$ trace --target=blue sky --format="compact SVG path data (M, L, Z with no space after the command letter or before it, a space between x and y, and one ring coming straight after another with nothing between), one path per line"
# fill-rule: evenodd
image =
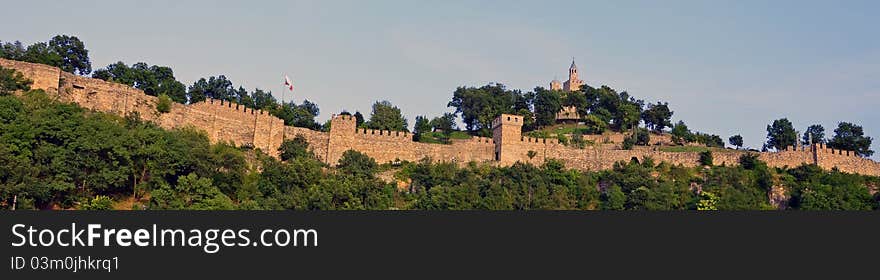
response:
M870 14L880 10L880 2L874 1L240 1L80 1L19 1L5 4L0 13L0 40L45 41L55 34L74 34L86 42L95 69L120 60L129 64L140 61L173 67L177 78L187 84L201 77L224 74L238 85L280 92L281 72L290 74L296 86L294 100L310 99L321 107L320 121L341 110L368 112L373 101L386 99L401 107L412 125L415 115L435 116L451 110L445 106L457 86L479 86L493 81L524 90L547 85L555 76L564 81L571 57L576 57L582 79L592 86L607 85L651 102L668 101L675 112L674 120L684 119L692 129L727 136L742 133L747 146L760 147L766 136L765 126L774 119L788 117L800 132L814 122L825 126L829 136L839 120L862 124L869 136L880 137L880 36L880 21ZM873 149L880 152L880 139L876 139Z

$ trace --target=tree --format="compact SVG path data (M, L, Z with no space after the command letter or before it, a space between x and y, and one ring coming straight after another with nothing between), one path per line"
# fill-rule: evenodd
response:
M436 131L437 130L443 131L444 134L449 135L453 131L457 129L457 126L455 122L456 115L452 113L445 113L441 116L437 117L431 120L430 124L432 128Z
M193 173L180 177L180 178L175 186L163 182L160 187L152 192L151 203L151 209L164 210L230 210L234 209L234 205L230 198L221 192L217 187L213 186L213 181L209 178L200 177Z
M130 67L120 61L101 69L96 70L92 75L93 78L119 83L125 84L144 91L146 95L157 96L166 95L175 102L182 103L187 103L186 85L176 80L171 68L164 66L152 65L142 62L135 63Z
M587 98L588 110L583 112L579 109L581 115L591 114L595 115L610 125L611 128L620 131L627 130L636 126L641 120L641 115L644 101L633 98L625 91L619 93L615 90L607 86L603 86L599 88L586 87L584 96Z
M650 135L648 131L642 128L639 128L633 132L633 136L632 136L635 140L634 144L638 145L645 146L649 145L650 139Z
M604 191L601 196L601 209L606 210L624 210L624 205L627 199L626 196L619 186L613 184Z
M786 118L774 120L772 124L767 126L767 141L765 145L767 147L775 149L777 151L781 151L788 147L795 145L797 138L797 133L794 129L792 123Z
M343 173L358 176L372 177L378 165L374 159L362 153L352 150L347 150L341 157L337 166Z
M300 104L298 105L293 102L286 102L280 106L276 106L268 109L270 114L283 120L285 125L289 126L302 127L317 130L321 128L321 125L314 120L320 112L318 105L307 100L305 100Z
M64 71L72 73L77 73L81 75L86 75L90 74L92 70L90 60L88 55L88 51L85 47L84 43L75 36L61 35L57 35L51 39L48 44L52 51L60 56L61 60L60 65L56 65Z
M0 42L0 58L3 58L13 60L23 60L22 58L26 50L22 43L19 40L14 42Z
M282 161L287 161L296 158L313 156L309 148L309 144L303 135L297 134L293 139L285 140L282 143L279 148L280 155L279 156Z
M170 112L172 100L171 99L171 98L167 96L169 95L161 94L158 98L156 106L156 110L160 113L166 113Z
M873 138L865 136L862 126L847 122L840 122L834 131L836 135L827 143L828 147L836 149L853 151L858 155L864 157L869 157L875 153L870 148Z
M212 76L207 79L201 78L191 85L187 94L189 102L194 103L206 100L206 98L211 98L219 100L235 101L233 83L227 79L225 75L220 75L218 76Z
M354 116L356 120L356 127L360 127L365 123L365 119L363 115L363 114L358 111L356 111L354 115Z
M47 43L43 42L37 42L27 47L26 51L22 54L21 60L24 61L49 65L59 67L61 66L63 59L60 55L53 50Z
M25 77L20 73L12 69L7 69L0 66L0 96L11 94L17 91L26 91L30 90L30 86L33 82Z
M728 139L730 144L738 149L742 147L743 145L743 138L741 135L737 134L732 136Z
M672 129L671 133L672 135L672 140L678 144L682 144L686 142L691 142L693 139L693 135L692 133L684 122L680 120Z
M713 164L713 156L711 151L707 150L708 151L704 151L699 154L699 161L701 165L706 166L712 166Z
M560 95L558 91L547 90L541 87L537 87L534 89L535 95L534 106L535 122L538 127L551 125L555 123L556 115L562 108Z
M432 126L431 121L428 120L427 117L423 116L417 116L415 119L414 131L413 131L415 135L430 132L432 131Z
M802 142L810 145L818 143L826 143L825 136L825 130L823 126L818 124L810 125L806 130L803 135Z
M476 132L478 135L485 136L491 135L491 126L494 119L502 114L522 114L524 122L523 126L526 131L534 125L530 107L536 97L532 94L524 94L518 90L508 90L504 85L495 83L478 88L470 87L458 87L453 94L453 99L446 106L456 108L455 114L460 114L465 127L469 131Z
M74 36L62 35L56 35L48 42L37 42L25 48L19 41L12 43L6 43L0 44L0 58L16 60L49 65L57 67L66 72L75 73L82 75L86 75L91 73L91 63L88 55L88 51L85 47L84 43Z
M648 104L647 108L642 114L642 118L647 126L656 132L660 132L666 127L672 127L671 119L673 112L669 110L668 103L662 103L658 101L656 104Z
M367 128L380 130L403 131L408 131L407 127L408 127L407 121L402 114L400 109L387 101L379 101L373 104L370 119L365 125Z

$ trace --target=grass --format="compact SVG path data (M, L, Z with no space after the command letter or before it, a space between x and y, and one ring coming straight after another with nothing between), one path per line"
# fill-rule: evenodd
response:
M421 134L418 142L426 143L441 144L449 144L449 140L454 139L470 139L473 137L466 132L460 131L454 131L450 133L447 140L446 135L440 132L429 132Z

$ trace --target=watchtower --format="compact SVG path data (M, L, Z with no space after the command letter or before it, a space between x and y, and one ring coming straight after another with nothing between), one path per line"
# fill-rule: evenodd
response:
M506 164L513 163L516 161L515 148L520 144L522 137L523 116L507 114L502 114L492 122L493 134L493 139L495 143L495 151L494 160Z

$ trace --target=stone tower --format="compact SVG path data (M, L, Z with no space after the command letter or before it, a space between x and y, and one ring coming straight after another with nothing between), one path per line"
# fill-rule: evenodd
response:
M562 84L559 80L555 79L550 82L550 89L553 90L562 90Z
M354 139L356 131L356 120L354 116L348 115L334 115L331 119L331 124L326 162L328 164L332 166L336 165L344 152L354 145L355 139Z
M571 65L569 69L569 78L564 84L564 91L578 91L583 83L583 81L578 78L578 70L574 60L573 58Z
M493 132L493 139L495 143L495 152L494 159L503 164L511 164L517 161L516 149L520 144L522 137L521 135L523 123L523 117L518 115L502 114L492 122Z

